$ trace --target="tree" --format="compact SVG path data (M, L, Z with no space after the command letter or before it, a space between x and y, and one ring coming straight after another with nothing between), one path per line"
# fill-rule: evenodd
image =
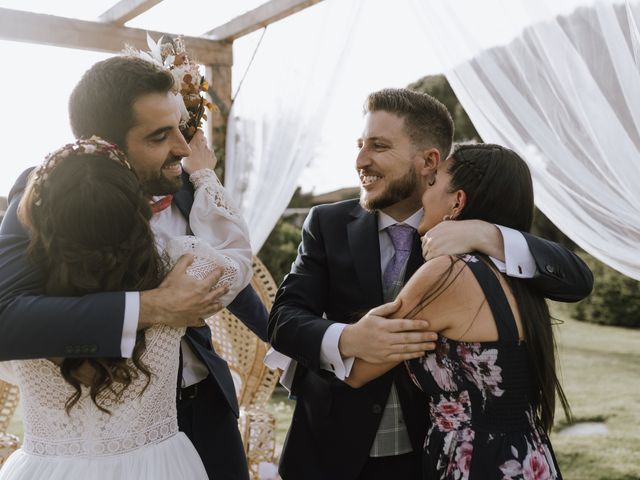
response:
M436 98L445 105L451 114L455 125L454 140L456 142L474 141L478 142L482 141L472 122L456 96L445 76L443 74L426 76L407 87L412 90L429 94Z

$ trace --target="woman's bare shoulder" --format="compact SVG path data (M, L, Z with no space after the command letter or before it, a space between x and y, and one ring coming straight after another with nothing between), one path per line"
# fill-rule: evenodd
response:
M466 262L461 258L454 256L441 256L430 260L420 267L407 283L399 295L402 300L401 314L413 318L423 318L430 321L436 331L440 331L450 326L450 319L469 308L469 304L476 304L480 297L476 298L478 291L472 287L475 283L474 276L466 266Z

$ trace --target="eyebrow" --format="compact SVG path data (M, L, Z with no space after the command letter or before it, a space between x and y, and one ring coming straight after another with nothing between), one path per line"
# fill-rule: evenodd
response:
M364 138L360 137L356 140L359 141L381 141L386 142L391 144L392 140L386 137L380 136L371 136L373 137L368 137Z

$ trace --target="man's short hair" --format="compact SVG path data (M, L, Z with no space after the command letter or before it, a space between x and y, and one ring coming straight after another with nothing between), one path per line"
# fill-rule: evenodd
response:
M367 98L364 107L364 113L382 111L395 114L404 119L404 128L415 148L423 148L434 147L438 149L443 160L447 158L452 147L454 128L452 117L445 105L432 96L425 93L421 93L405 89L393 89L389 88L371 93Z
M117 145L126 150L126 135L135 122L132 109L135 101L145 94L170 92L174 83L173 77L169 72L150 62L134 57L116 56L95 64L85 73L74 89L69 100L70 123L74 136L78 139L97 135Z

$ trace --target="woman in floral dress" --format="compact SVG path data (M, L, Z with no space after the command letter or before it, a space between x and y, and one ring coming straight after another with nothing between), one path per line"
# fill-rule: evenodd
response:
M406 361L408 371L415 384L427 393L431 424L424 443L423 474L426 479L479 480L533 480L560 479L561 475L547 435L553 424L556 391L566 414L570 416L569 408L555 371L555 347L548 309L543 299L527 287L526 281L500 275L488 258L478 255L439 256L426 262L405 286L396 299L398 309L393 317L425 319L438 334L436 350ZM533 216L533 192L530 173L524 161L514 152L498 145L460 145L449 159L434 168L425 180L429 185L422 198L425 214L418 231L423 235L443 220L479 219L523 231L530 230ZM347 382L356 388L391 369L395 364L374 365L357 359ZM430 246L424 239L425 250Z

